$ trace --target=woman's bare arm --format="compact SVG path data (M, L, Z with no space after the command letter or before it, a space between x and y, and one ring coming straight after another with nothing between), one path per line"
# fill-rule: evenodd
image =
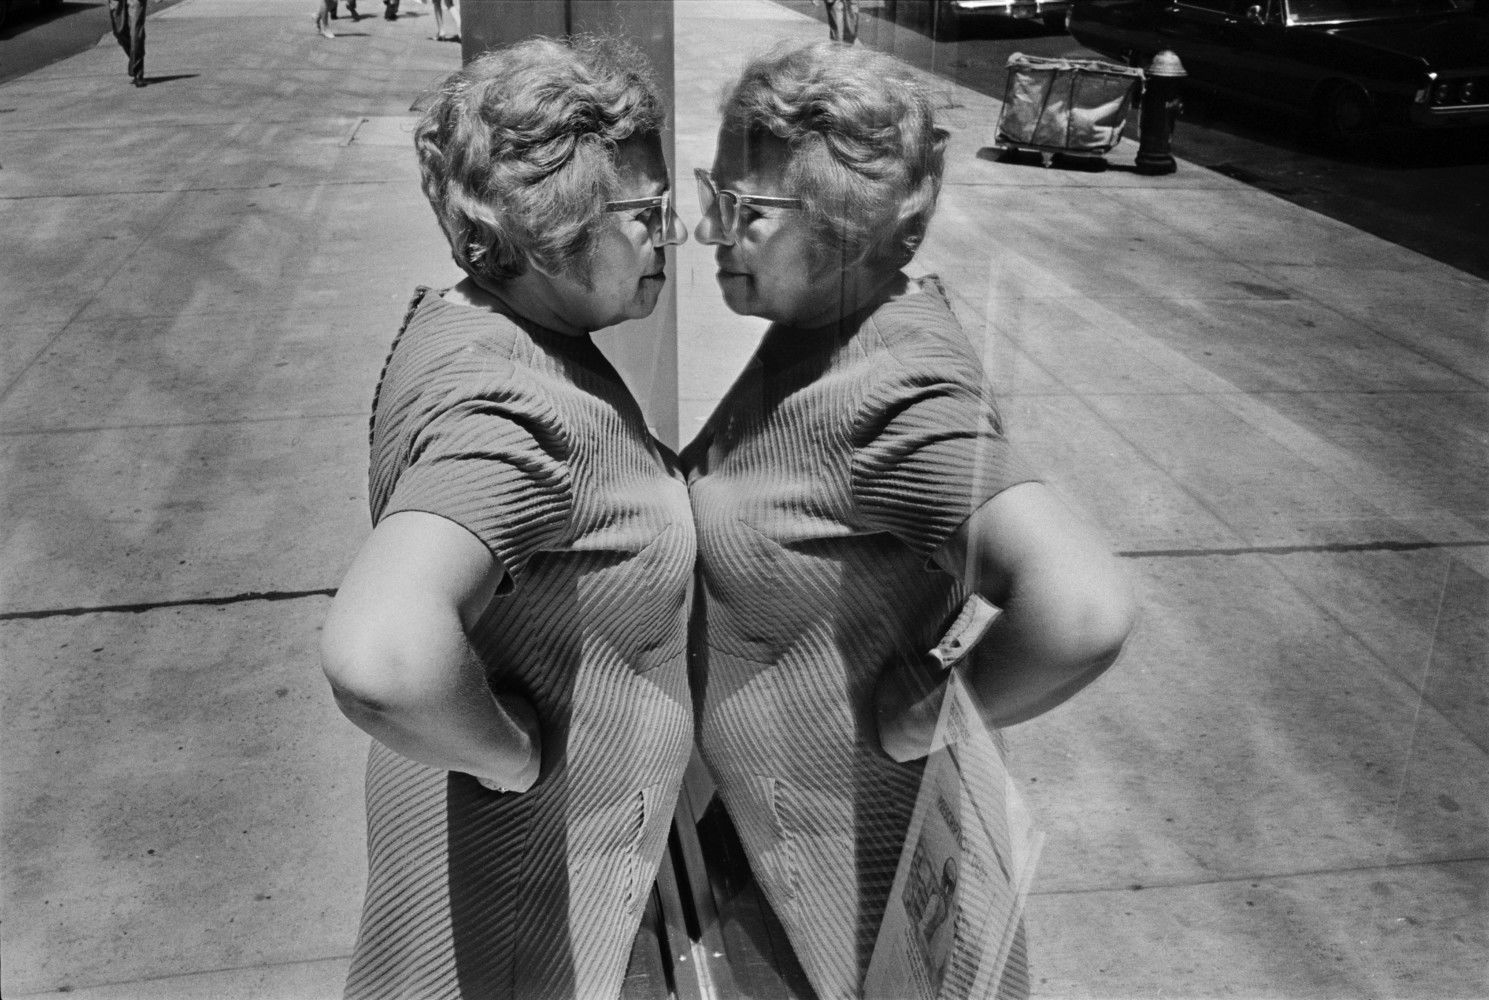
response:
M1116 659L1134 623L1136 610L1124 572L1094 529L1074 513L1053 489L1038 483L1024 483L1005 490L983 505L935 555L936 562L1003 611L972 653L964 672L989 724L1007 726L1032 719L1064 702L1103 673ZM881 745L895 759L908 760L923 756L933 733L944 681L923 670L894 670L881 680L878 699Z
M514 695L493 695L466 633L491 599L506 570L484 544L462 526L434 514L410 511L392 514L379 523L356 556L334 600L322 637L323 666L340 708L349 719L391 749L428 766L470 773L489 785L521 792L531 787L539 774L540 748L535 714L526 700Z

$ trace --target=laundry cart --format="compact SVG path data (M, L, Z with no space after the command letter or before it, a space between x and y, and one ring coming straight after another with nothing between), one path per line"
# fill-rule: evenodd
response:
M1096 60L1053 58L1013 53L1009 58L1003 107L999 118L995 145L1005 149L1098 158L1114 148L1120 139L1133 96L1144 78L1142 69Z

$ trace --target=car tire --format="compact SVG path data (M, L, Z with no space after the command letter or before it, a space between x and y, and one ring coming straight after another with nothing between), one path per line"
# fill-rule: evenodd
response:
M1329 146L1346 148L1355 146L1374 132L1377 126L1376 110L1368 92L1357 84L1340 81L1325 86L1320 92L1315 104L1314 122L1319 138Z

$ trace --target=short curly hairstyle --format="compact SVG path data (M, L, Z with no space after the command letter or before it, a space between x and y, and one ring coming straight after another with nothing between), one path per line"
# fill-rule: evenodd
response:
M722 101L723 128L751 139L772 135L786 144L789 154L785 180L791 195L801 198L809 215L818 250L841 255L845 266L903 267L918 249L934 212L941 184L948 133L935 125L933 110L923 87L895 60L867 49L823 42L779 48L750 62Z
M587 282L604 202L613 200L618 186L616 156L619 143L662 133L664 114L647 61L635 47L613 38L578 36L567 39L535 38L480 56L445 79L415 127L414 138L424 191L449 242L455 262L473 277L499 283L524 273L530 264L550 273L565 273Z

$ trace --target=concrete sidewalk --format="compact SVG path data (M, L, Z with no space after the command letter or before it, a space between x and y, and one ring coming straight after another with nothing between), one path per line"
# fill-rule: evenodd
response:
M1138 177L1125 144L1099 174L996 163L986 151L997 102L928 77L954 135L943 205L916 268L941 274L985 353L1012 432L1128 557L1146 609L1125 661L1072 704L1009 732L1013 761L1048 838L1029 911L1036 997L1483 997L1489 984L1489 284L1186 163L1170 178ZM6 234L0 349L0 667L3 671L1 990L7 999L63 991L84 1000L295 1000L338 996L356 928L364 866L360 776L366 740L337 713L318 671L315 634L346 562L365 533L366 418L373 382L414 284L449 285L458 277L419 189L409 141L410 105L459 60L459 46L436 43L427 6L406 6L399 22L338 20L334 42L313 34L309 0L188 0L149 21L151 87L131 89L114 42L0 86L0 230ZM777 39L826 37L823 25L766 0L682 0L677 14L677 164L685 216L695 217L687 175L712 158L715 94L745 56ZM690 242L677 253L681 435L690 436L752 349L762 327L721 308L707 251ZM883 22L865 36L892 50L895 28Z

